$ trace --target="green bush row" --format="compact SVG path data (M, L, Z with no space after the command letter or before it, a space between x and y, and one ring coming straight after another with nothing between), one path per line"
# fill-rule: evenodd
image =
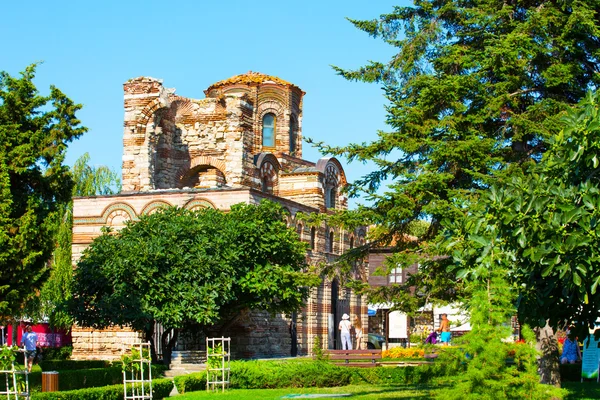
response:
M30 400L122 400L124 391L122 383L121 385L115 385L75 390L55 392L33 393ZM173 387L173 382L169 379L155 379L152 381L153 395L153 399L162 399L168 397Z
M351 384L409 384L425 382L436 376L445 375L445 369L429 365L423 366L395 367L358 368L338 366L322 361L307 361L303 362L295 361L233 361L231 365L230 388L253 389L296 387L333 387ZM174 378L175 385L180 393L203 390L206 384L206 371L194 374L179 376Z
M67 370L59 371L59 390L64 391L105 386L110 385L121 384L123 380L122 370L120 366L115 367L72 370ZM30 391L41 391L42 372L38 371L33 371L29 376ZM166 368L164 365L152 365L152 374L153 378L158 378L164 376L164 372ZM0 379L0 390L5 390L5 382Z
M45 360L39 363L40 366L43 371L53 371L74 370L85 369L100 368L104 368L109 367L113 364L109 361L103 360Z

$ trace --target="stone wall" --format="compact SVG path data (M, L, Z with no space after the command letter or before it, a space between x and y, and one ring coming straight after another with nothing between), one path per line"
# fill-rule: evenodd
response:
M90 360L119 360L124 350L127 350L135 344L144 341L141 333L125 328L114 327L101 330L97 330L90 328L84 328L74 325L72 329L73 352L71 358L75 360L81 360L85 359Z

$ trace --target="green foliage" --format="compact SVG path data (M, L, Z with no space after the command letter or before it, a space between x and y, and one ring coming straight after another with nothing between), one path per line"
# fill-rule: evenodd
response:
M195 211L171 208L149 215L142 216L138 222L129 224L118 233L106 232L95 240L85 251L75 272L73 296L69 310L81 325L101 328L111 325L129 325L138 330L148 330L156 320L167 329L178 329L191 324L210 326L247 308L267 310L273 312L293 312L301 307L310 287L318 283L317 277L303 272L305 261L304 245L292 229L287 228L283 220L283 208L271 202L264 202L259 205L240 204L232 206L229 214L212 208Z
M0 370L11 370L12 366L16 359L16 355L18 350L18 346L10 346L4 345L0 347Z
M207 352L207 365L209 369L218 369L222 368L223 355L224 353L222 344L214 345L214 348L209 348Z
M478 277L478 271L487 267L480 263L481 254L489 250L491 241L498 243L505 257L502 263L508 272L507 277L518 291L517 305L519 317L534 326L543 326L547 319L553 328L568 322L578 322L576 329L581 337L600 315L600 293L597 289L600 282L600 270L595 267L599 258L600 238L598 222L600 215L600 177L596 174L600 170L597 158L600 136L600 115L597 95L590 94L580 106L570 111L564 119L564 128L549 141L550 147L540 162L525 173L506 181L503 186L493 186L476 207L471 208L465 218L447 231L448 248L454 250L454 257L460 265L456 271L458 278Z
M322 345L321 338L320 336L315 336L313 341L312 352L314 359L320 361L326 360L329 358L328 357L324 352Z
M59 371L80 369L103 368L109 367L113 364L110 361L100 360L51 360L46 357L39 365L43 371L49 371L54 370Z
M115 385L67 391L39 393L34 393L31 397L32 400L123 400L123 384ZM173 382L169 379L155 379L152 383L154 399L162 399L168 397L173 387Z
M149 375L147 375L149 372L147 367L151 365L144 362L150 360L150 352L148 348L142 348L141 352L140 349L136 347L132 347L130 350L130 354L123 354L121 357L121 370L124 372L131 373L134 379L148 379ZM142 372L142 367L144 369Z
M327 362L310 360L304 361L231 361L231 379L230 388L237 389L254 389L296 387L333 387L351 384L368 384L385 385L425 383L434 377L443 375L447 372L443 366L429 366L385 368L381 367L371 368L358 368L337 366ZM206 371L173 378L179 393L185 393L205 389L206 381Z
M47 278L48 270L46 264L54 249L54 237L61 210L70 200L72 180L67 167L63 165L67 144L85 132L75 114L82 106L74 103L53 85L48 96L41 96L33 83L36 65L31 65L22 72L20 78L14 78L5 72L0 72L0 255L0 316L17 315L24 302L31 297Z
M67 360L71 357L73 348L70 346L64 346L57 348L44 348L42 352L44 360Z
M52 260L49 278L42 287L39 296L29 303L26 312L28 317L39 320L48 317L51 326L65 329L69 329L73 324L73 320L65 310L65 304L71 296L73 271L71 250L72 242L72 216L73 203L69 202L61 207L59 217L55 222L57 227L56 240L56 246ZM75 163L71 169L71 173L74 183L72 191L73 196L88 196L113 194L121 190L119 175L105 166L90 166L90 157L88 153L84 153Z
M403 310L418 309L425 300L446 302L462 289L453 275L446 272L445 254L427 247L445 226L442 221L454 221L477 204L480 195L496 182L501 186L506 179L539 159L548 146L548 138L558 133L562 126L560 115L585 96L586 90L599 86L600 22L597 17L599 1L561 2L436 1L418 0L412 6L400 7L371 21L349 20L359 29L393 47L397 51L389 62L374 61L357 70L335 69L345 79L382 84L387 100L387 131L380 131L375 141L336 147L317 144L323 153L346 157L350 161L373 162L377 169L351 184L347 190L351 196L365 194L373 205L360 207L345 217L346 221L362 220L379 227L381 234L370 242L376 246L391 244L391 240L409 232L411 223L420 219L431 220L431 225L420 241L400 244L394 264L411 265L421 257L443 256L435 263L421 261L420 271L394 290L381 293L377 301L393 301ZM423 295L418 303L406 294L411 286ZM385 190L378 191L379 186L390 183Z
M44 368L43 371L59 371L59 390L64 391L73 390L119 384L122 384L123 376L121 366L99 366L92 363L87 364L83 361L79 361L80 368L73 368L78 366L65 363L48 364L43 366L53 366L59 368ZM42 370L34 369L29 375L29 380L30 390L37 392L41 391L42 381ZM152 365L152 375L154 379L164 375L165 367L161 365ZM2 380L0 380L0 390L2 387ZM70 369L60 369L65 366Z

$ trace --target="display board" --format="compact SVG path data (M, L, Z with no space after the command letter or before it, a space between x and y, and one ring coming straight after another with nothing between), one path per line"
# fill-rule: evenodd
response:
M589 335L584 341L582 359L582 379L594 379L598 380L599 376L599 368L600 354L598 346L599 346L600 342L594 338L594 335Z

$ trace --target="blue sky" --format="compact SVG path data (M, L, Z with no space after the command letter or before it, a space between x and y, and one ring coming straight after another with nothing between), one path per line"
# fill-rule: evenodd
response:
M83 153L90 152L92 163L107 165L120 173L122 152L123 100L122 84L132 77L147 76L163 79L166 87L176 88L178 95L194 98L204 98L203 90L213 83L250 70L277 76L297 85L305 91L303 118L303 135L335 145L367 141L376 137L376 130L386 130L383 92L377 85L349 82L333 73L330 64L351 69L365 64L368 60L387 61L394 53L392 48L356 29L345 17L356 19L374 19L404 2L387 0L365 1L346 0L290 2L280 1L229 1L211 2L182 0L177 2L155 1L37 1L5 2L0 9L0 36L3 40L0 56L0 69L15 75L33 62L42 61L35 82L42 93L47 93L50 84L54 84L75 101L85 106L78 116L90 131L70 145L67 161L70 165ZM349 180L354 180L366 172L365 165L344 163ZM321 155L304 143L304 158L315 162Z

